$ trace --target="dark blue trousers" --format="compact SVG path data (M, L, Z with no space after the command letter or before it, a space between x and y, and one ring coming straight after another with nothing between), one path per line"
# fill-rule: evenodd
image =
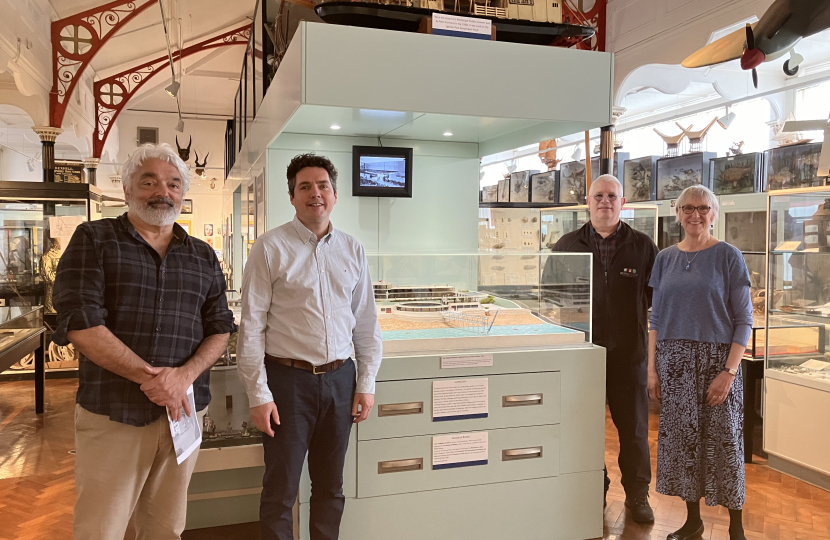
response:
M263 540L293 540L293 522L292 509L297 498L302 467L307 453L311 487L310 510L310 540L336 540L345 503L342 487L345 456L353 421L351 412L356 383L355 364L349 359L337 370L321 375L265 360L268 383L278 409L281 425L272 425L275 433L274 437L263 434L265 469L260 508L261 535Z

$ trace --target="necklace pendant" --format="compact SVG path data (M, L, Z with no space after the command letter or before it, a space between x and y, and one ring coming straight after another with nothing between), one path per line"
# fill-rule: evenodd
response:
M690 270L690 263L687 263L686 267L685 265L685 270L688 271Z

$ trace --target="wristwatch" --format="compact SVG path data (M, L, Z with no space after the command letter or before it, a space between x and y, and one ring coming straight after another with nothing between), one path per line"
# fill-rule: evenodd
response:
M733 376L733 377L737 375L737 369L724 368L724 371L728 372L729 374Z

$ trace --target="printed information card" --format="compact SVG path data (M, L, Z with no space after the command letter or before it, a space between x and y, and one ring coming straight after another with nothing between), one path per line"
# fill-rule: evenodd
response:
M493 367L493 354L482 354L480 355L467 355L445 356L441 356L441 368L444 369L463 368L476 367Z
M461 379L445 381L433 381L433 421L442 421L484 418L488 417L488 378L477 378L475 379Z
M482 465L488 465L488 432L483 432L433 436L432 464L433 470Z
M442 35L485 40L490 40L492 33L492 22L487 19L458 16L432 12L432 33L436 35Z

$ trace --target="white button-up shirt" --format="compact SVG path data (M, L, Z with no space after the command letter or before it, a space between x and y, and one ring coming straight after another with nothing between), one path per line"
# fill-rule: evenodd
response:
M243 275L241 295L242 312L237 349L238 370L246 387L251 407L274 401L267 384L264 355L303 360L316 366L351 357L353 343L358 376L356 393L374 393L374 382L382 358L382 344L373 289L366 256L362 245L353 237L331 227L327 235L320 240L294 216L294 220L270 231L258 238L251 250Z

